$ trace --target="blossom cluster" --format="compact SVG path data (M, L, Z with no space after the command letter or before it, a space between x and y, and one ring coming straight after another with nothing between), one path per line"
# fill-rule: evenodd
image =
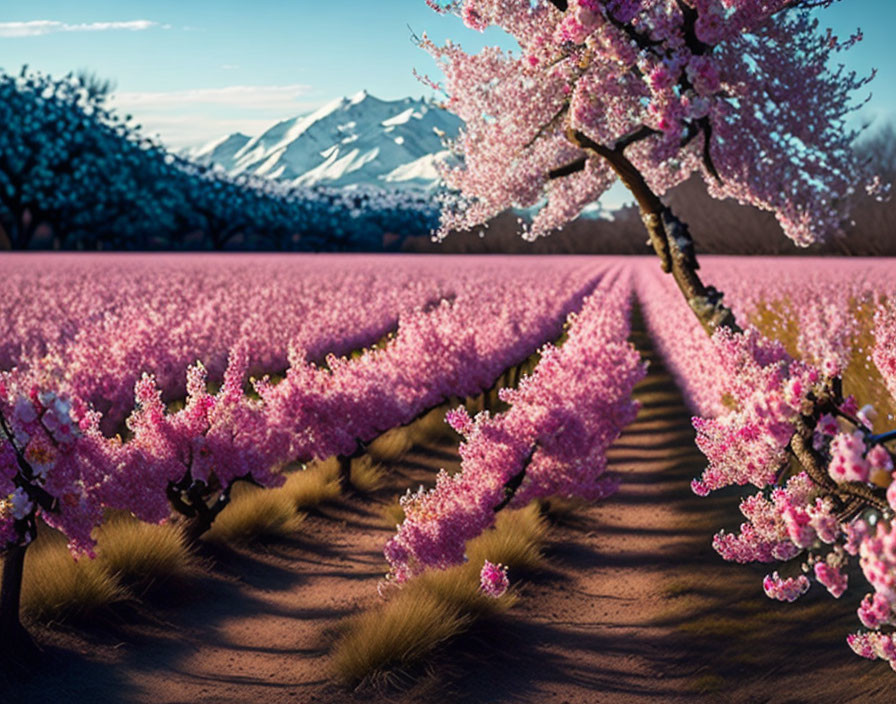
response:
M79 398L67 392L50 388L50 380L27 375L0 372L0 514L0 552L14 545L28 544L35 536L35 519L39 517L65 534L73 552L92 552L93 542L90 531L102 520L101 497L117 470L113 445L99 432L98 417Z
M162 522L172 511L168 503L171 486L187 499L187 507L194 508L198 500L205 502L226 494L236 480L245 479L264 487L278 486L284 479L278 472L282 461L268 441L269 428L263 404L243 394L248 364L246 345L240 345L232 351L222 386L215 395L208 392L206 371L201 363L194 364L187 371L187 397L184 407L173 413L166 413L159 389L151 375L143 376L135 387L136 407L127 420L133 438L122 446L119 453L119 482L109 496L104 497L106 505L129 511L147 522ZM133 479L142 475L141 482Z
M760 492L744 499L741 503L741 511L747 520L737 534L721 531L714 537L713 546L724 559L741 563L756 561L762 562L787 561L795 557L818 540L827 544L833 543L839 534L839 525L831 513L830 506L823 501L814 497L814 485L804 472L793 477L783 486L773 489L769 498Z
M875 528L863 520L857 520L851 528L849 541L846 548L852 555L859 554L862 572L875 591L865 596L858 609L859 619L869 631L852 634L847 640L856 653L864 657L885 659L896 671L896 643L893 639L893 633L881 630L896 625L896 526L891 522L878 522Z
M787 461L787 451L807 395L818 387L823 378L814 368L790 357L781 344L769 341L753 327L741 333L732 333L726 329L718 330L711 340L722 377L722 390L734 406L732 410L715 418L695 418L693 422L697 433L697 445L710 462L699 480L693 482L692 487L700 496L728 485L752 484L760 489L775 482L777 474Z
M493 598L499 598L505 594L509 587L509 581L507 575L507 567L500 564L495 564L485 560L480 573L480 585L483 592L487 595Z
M446 418L465 439L460 447L461 471L451 476L443 470L431 491L409 492L401 501L406 517L384 550L391 569L389 578L400 583L429 568L444 568L464 561L465 543L493 524L497 509L523 506L534 498L558 495L596 500L615 491L615 482L606 476L606 449L635 415L638 407L631 398L633 386L645 373L636 350L628 343L630 285L626 278L607 277L578 313L571 317L568 336L562 346L546 345L541 351L541 360L532 374L522 379L517 389L503 389L499 396L510 405L509 410L494 416L484 411L472 419L461 406Z

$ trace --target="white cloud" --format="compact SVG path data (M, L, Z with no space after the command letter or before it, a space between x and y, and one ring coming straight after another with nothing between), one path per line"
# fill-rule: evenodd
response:
M281 85L236 85L217 88L201 88L171 91L127 91L114 93L108 103L121 114L132 114L135 123L140 123L144 134L161 136L164 143L174 149L206 143L212 139L237 131L252 135L259 134L279 120L299 115L319 107L319 101L307 100L311 87L303 84Z
M162 25L153 21L140 19L131 21L116 21L81 23L73 24L50 20L36 20L20 22L0 22L0 37L5 38L29 37L66 32L94 32L116 30L141 31L158 27L164 29L170 29L170 25Z
M137 111L156 110L165 111L186 106L212 106L256 110L281 111L292 115L300 105L297 100L310 91L310 86L302 84L288 84L286 85L257 85L253 86L239 85L216 88L205 88L158 92L118 92L112 98L112 103L120 109Z
M277 120L270 118L215 118L202 115L136 115L134 122L141 124L143 134L150 136L159 136L164 144L169 148L175 150L203 145L214 139L236 132L241 132L250 136L260 134L274 124Z

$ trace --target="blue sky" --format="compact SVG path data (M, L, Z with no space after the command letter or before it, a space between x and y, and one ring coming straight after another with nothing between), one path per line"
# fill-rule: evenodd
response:
M84 68L117 82L117 106L135 116L150 133L159 133L172 148L195 144L238 129L254 135L278 119L311 110L335 98L365 89L386 100L429 92L412 76L412 69L434 73L433 61L411 43L409 26L417 33L427 32L439 42L450 36L472 51L487 43L509 45L497 30L483 35L465 29L456 17L436 15L422 0L239 0L156 0L152 2L129 0L29 0L0 6L0 67L15 71L23 64L58 75ZM863 74L876 66L880 72L871 87L874 97L865 115L896 116L896 64L891 55L896 21L896 0L844 0L821 14L822 22L844 36L861 26L866 39L844 57L848 66Z

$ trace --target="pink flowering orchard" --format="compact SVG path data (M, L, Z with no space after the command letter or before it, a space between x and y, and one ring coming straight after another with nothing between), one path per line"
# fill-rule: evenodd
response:
M14 651L31 643L18 618L25 550L35 537L37 518L64 533L74 556L93 558L94 529L101 525L109 510L124 511L147 523L181 522L185 541L194 546L228 504L235 484L241 481L264 487L280 486L285 463L349 455L387 430L408 423L451 398L474 396L490 389L505 370L521 363L546 341L561 335L563 322L594 291L619 279L613 266L567 259L542 267L505 258L477 267L459 263L449 268L430 258L393 260L393 276L379 278L380 289L366 304L371 316L365 322L360 304L341 325L328 330L323 316L336 317L351 298L356 285L345 286L345 301L330 301L318 320L309 314L301 321L280 318L280 327L237 325L217 333L234 333L218 389L213 393L207 367L199 359L175 375L176 362L161 341L150 347L141 318L131 315L118 326L117 345L91 347L92 367L63 363L60 354L44 354L56 338L84 319L59 310L54 325L25 327L30 349L20 344L18 366L0 374L0 468L5 484L0 489L0 534L5 565L0 593L0 638ZM112 368L122 359L130 360L128 368L107 387L109 396L130 409L123 431L110 437L103 434L103 417L76 393L95 394L98 389L72 370ZM159 305L150 286L140 296L127 287L123 297L99 285L91 291L112 309ZM108 265L101 259L61 264L57 284L63 293ZM185 323L184 337L194 335L192 353L216 359L223 346L202 337L208 322L202 319ZM246 304L244 287L236 285L228 292L221 291L221 321ZM250 359L273 373L281 355L290 363L283 380L249 379ZM352 282L370 275L372 261L358 260L341 264L340 280ZM392 315L397 327L377 349L367 345L375 335L367 328L386 325ZM172 411L165 403L165 389L185 387L184 407ZM310 310L322 292L310 292L291 302L294 310ZM170 322L191 308L174 301L163 303ZM30 286L17 294L10 289L11 307L29 304ZM139 374L126 403L122 400L124 384ZM335 355L354 344L364 351L352 357ZM330 350L323 365L310 361L322 348ZM193 264L199 274L213 274L206 261ZM124 270L145 271L145 265L126 260ZM269 262L255 262L261 272L271 271ZM165 360L159 375L149 371ZM350 328L353 319L367 327ZM106 421L118 411L108 407ZM311 265L302 259L298 271Z
M724 558L741 562L803 560L803 569L837 598L847 589L846 564L856 556L872 589L857 612L867 631L850 636L849 643L860 656L885 658L896 669L896 643L888 627L896 623L896 572L892 558L893 478L893 455L887 444L895 435L873 432L874 409L843 393L841 376L848 351L838 344L856 333L842 317L806 302L807 329L800 340L808 361L795 360L778 344L749 327L742 329L719 291L701 280L689 229L660 199L667 190L697 172L715 198L731 198L773 212L787 237L804 246L842 231L851 194L861 189L882 195L886 188L860 164L851 147L857 135L846 120L862 99L859 90L870 80L835 68L837 54L861 39L861 32L841 39L821 30L813 11L831 5L833 0L469 0L430 4L439 11L455 11L473 31L497 25L519 42L520 51L506 52L493 47L468 55L454 42L440 47L425 37L420 41L444 71L445 105L466 122L455 147L462 160L443 174L456 193L443 214L442 232L479 225L508 207L542 205L525 236L536 238L569 221L619 180L637 201L653 249L685 298L699 325L671 323L669 310L647 295L647 325L661 330L659 345L668 344L688 366L699 353L703 369L686 369L688 395L707 416L695 419L697 442L710 464L692 487L701 496L725 486L751 484L761 492L743 501L744 523L739 534L718 533L714 545ZM872 356L889 388L893 389L892 315L882 307L876 317L877 344ZM773 598L792 601L809 588L810 579L791 564L783 577L777 570L764 579L764 590ZM706 341L699 327L714 336Z
M211 229L242 228L231 244L306 238L321 227L280 178L303 183L298 137L311 135L326 172L346 181L344 234L368 227L364 191L348 181L363 164L388 165L392 151L365 146L373 133L410 155L417 121L433 140L432 114L463 126L442 151L390 166L378 179L440 173L443 183L425 197L444 206L435 239L520 216L521 236L532 241L564 226L620 183L636 200L650 256L427 255L405 232L389 232L377 254L188 253L194 232L176 253L14 253L0 257L0 700L76 693L92 701L415 701L421 698L525 702L655 701L768 700L801 686L806 699L886 700L896 651L896 282L893 259L701 256L686 222L669 207L685 180L702 181L711 196L759 208L799 248L845 232L854 206L888 193L853 125L871 81L837 66L862 32L836 36L819 22L834 0L417 0L420 12L455 13L470 33L503 31L516 47L467 53L458 43L414 38L435 60L444 78L424 80L460 120L418 100L389 118L366 91L252 137L236 135L194 152L218 165L197 166L196 195L226 201L228 217ZM15 110L0 102L0 238L105 243L111 235L85 231L83 205L62 187L40 187L63 202L57 219L22 201L30 156L2 124ZM65 23L0 21L3 41L67 27L71 36L134 22ZM25 70L4 89L31 107L51 99L41 75ZM179 218L173 192L135 216L138 232ZM293 195L246 210L241 188ZM79 95L106 90L96 78L63 79ZM274 220L301 218L302 232L263 233ZM181 26L146 20L143 32L177 36ZM611 224L621 241L632 224L628 208ZM579 246L577 224L557 249ZM158 147L169 166L193 163ZM264 95L239 85L240 100Z

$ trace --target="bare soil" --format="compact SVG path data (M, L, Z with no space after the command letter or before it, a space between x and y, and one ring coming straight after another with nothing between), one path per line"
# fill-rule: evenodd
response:
M353 692L332 683L328 654L342 618L377 600L376 587L386 568L381 549L391 532L379 514L382 504L407 487L430 479L440 466L457 468L456 448L444 442L420 446L392 467L395 484L371 497L356 496L314 512L295 537L211 553L208 572L187 588L178 587L90 624L32 628L45 652L44 665L27 676L16 676L0 688L2 703L112 702L124 704L196 704L388 702L542 702L562 704L609 702L869 702L896 702L896 680L886 663L865 661L851 654L844 637L859 625L854 610L861 595L855 587L837 602L816 586L796 604L780 604L764 597L760 583L766 567L725 564L711 548L712 534L721 527L734 530L740 521L735 493L700 499L688 487L703 465L681 397L642 334L635 339L652 363L650 375L636 389L643 410L611 451L611 466L623 479L617 495L552 526L546 571L526 578L520 602L507 615L482 622L430 660L426 667Z

